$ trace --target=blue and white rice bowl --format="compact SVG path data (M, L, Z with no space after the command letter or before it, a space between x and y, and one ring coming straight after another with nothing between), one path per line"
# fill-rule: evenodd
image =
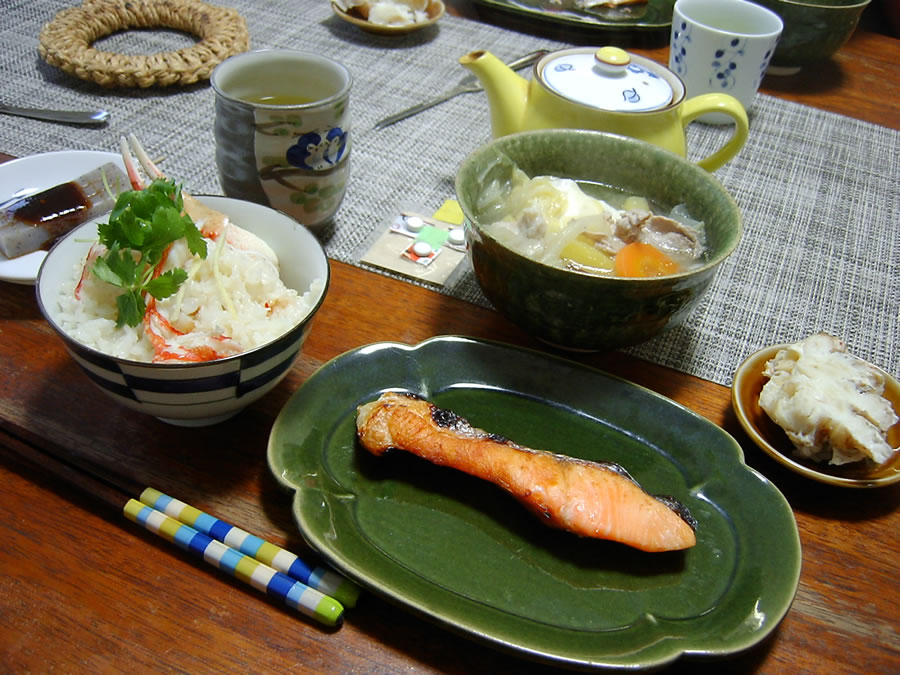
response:
M280 262L280 276L286 286L307 295L308 311L294 326L275 339L242 353L212 361L153 363L111 356L81 342L65 330L59 298L60 288L71 283L73 271L84 258L97 236L97 221L84 224L60 239L49 252L39 270L36 286L38 303L42 314L63 340L67 349L91 380L113 399L131 409L157 417L168 423L185 426L202 426L216 423L231 417L273 389L289 372L311 328L313 318L323 302L330 280L328 260L320 243L308 229L283 213L255 203L220 196L202 196L199 201L226 214L232 222L260 237L273 249Z

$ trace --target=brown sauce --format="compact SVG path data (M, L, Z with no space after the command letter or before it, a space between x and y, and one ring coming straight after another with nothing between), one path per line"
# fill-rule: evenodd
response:
M54 187L34 195L26 197L9 209L9 216L24 224L44 228L54 239L82 222L84 212L92 206L91 202L78 185L73 182L69 182Z

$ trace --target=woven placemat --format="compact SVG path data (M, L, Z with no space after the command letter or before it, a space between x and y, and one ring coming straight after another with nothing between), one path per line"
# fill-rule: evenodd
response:
M724 263L708 293L685 325L630 351L641 357L727 386L741 360L761 346L796 340L822 329L846 339L852 351L896 375L900 372L900 255L899 131L759 95L751 111L751 137L739 156L715 173L743 210L745 233L738 250ZM345 63L355 78L350 103L353 114L354 151L349 191L333 226L322 240L330 257L355 265L374 229L384 226L386 218L407 206L434 210L454 194L454 173L467 154L490 138L488 108L483 94L467 94L378 132L372 129L378 119L451 87L465 74L456 59L473 48L488 49L505 60L539 49L567 45L446 15L432 28L396 38L368 34L334 16L326 0L297 7L295 0L225 2L245 17L253 48L286 47L314 51ZM119 135L134 131L166 170L197 193L221 194L214 163L213 93L205 83L174 89L112 90L72 77L40 61L37 51L39 29L67 3L36 0L6 10L0 66L7 75L0 84L0 100L8 103L70 108L105 107L113 113L106 129L81 128L6 117L0 130L0 149L19 156L64 149L116 150ZM142 53L169 50L184 45L184 36L142 31L110 36L100 46L111 51ZM692 123L688 135L691 156L702 157L721 142L721 129ZM488 304L466 266L441 291L477 304Z

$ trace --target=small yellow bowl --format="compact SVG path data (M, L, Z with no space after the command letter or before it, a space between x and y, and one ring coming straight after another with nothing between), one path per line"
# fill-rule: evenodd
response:
M445 13L445 6L442 0L431 0L426 8L427 21L404 25L381 25L372 23L352 9L348 13L332 2L331 5L333 12L342 19L357 26L367 32L383 35L400 35L409 33L435 24Z
M759 395L768 379L763 373L766 362L788 345L775 345L763 349L749 356L737 369L732 386L732 404L740 424L752 440L766 453L783 465L800 474L817 481L837 486L861 488L883 487L900 482L900 452L895 452L888 461L880 465L875 465L870 462L856 462L839 466L812 462L794 455L794 446L784 431L759 406ZM891 403L895 411L900 411L900 382L881 370L886 379L884 395ZM887 439L892 448L900 445L900 421L889 430Z

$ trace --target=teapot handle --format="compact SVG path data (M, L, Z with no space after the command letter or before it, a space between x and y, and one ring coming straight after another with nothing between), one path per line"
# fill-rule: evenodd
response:
M745 143L749 134L749 126L747 114L741 103L735 98L727 94L711 93L696 96L685 101L682 107L682 117L681 122L683 127L698 117L711 112L722 113L732 118L735 122L734 130L728 141L715 152L703 159L695 162L701 167L709 171L713 171L719 168L735 156Z

